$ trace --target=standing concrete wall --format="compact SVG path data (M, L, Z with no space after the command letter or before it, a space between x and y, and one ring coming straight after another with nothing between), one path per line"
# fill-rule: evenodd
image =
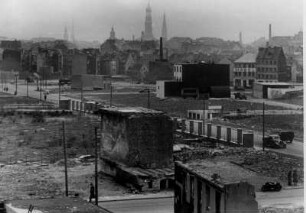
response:
M121 162L128 166L138 166L144 168L161 168L168 167L172 159L173 139L173 123L169 117L165 115L139 114L125 116L119 113L111 113L103 116L102 121L103 130L102 131L102 156L113 160Z

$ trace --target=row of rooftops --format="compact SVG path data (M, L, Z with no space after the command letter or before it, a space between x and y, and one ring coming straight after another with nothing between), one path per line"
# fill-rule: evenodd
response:
M256 63L257 60L277 60L280 55L282 54L284 55L282 48L283 47L274 47L268 46L270 47L263 47L259 48L259 50L257 54L251 53L247 53L242 56L241 57L234 61L234 63Z

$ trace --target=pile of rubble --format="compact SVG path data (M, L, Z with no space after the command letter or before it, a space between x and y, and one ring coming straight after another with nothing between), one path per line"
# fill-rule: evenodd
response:
M222 161L229 161L244 168L269 177L275 177L281 181L286 182L288 171L295 169L298 173L299 183L303 183L304 174L303 165L303 159L284 155L277 153L267 151L257 150L251 148L235 147L228 147L214 148L210 149L208 148L200 147L194 148L192 149L187 149L177 153L174 153L174 160L185 162L191 161L199 159L214 159Z
M276 175L280 180L285 181L287 180L287 175L290 170L297 170L299 179L298 182L303 182L304 177L303 164L303 159L299 158L291 157L287 156L277 153L271 152L257 151L253 151L244 156L243 161L239 163L244 167L264 175L271 176L271 173L274 177Z

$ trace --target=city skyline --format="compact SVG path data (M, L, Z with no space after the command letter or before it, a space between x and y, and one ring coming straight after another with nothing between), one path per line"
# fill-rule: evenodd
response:
M193 38L206 37L217 37L226 40L230 40L239 41L239 33L242 32L242 39L245 44L261 37L268 37L268 25L272 23L272 36L288 36L296 34L303 26L303 7L302 0L295 1L285 0L278 0L276 5L276 0L268 0L261 4L254 0L235 0L231 1L221 0L194 0L190 1L176 0L169 0L165 1L159 0L150 0L152 12L153 35L157 38L161 36L161 32L163 20L163 14L165 13L167 17L168 38L175 37L189 37ZM145 0L117 0L111 1L91 0L90 2L83 0L67 0L63 1L57 0L48 1L30 0L25 1L19 0L1 0L0 5L0 36L6 36L11 38L24 39L30 39L34 37L53 37L59 39L63 39L64 29L66 25L70 34L72 28L71 23L74 23L75 40L84 40L91 41L95 40L102 42L109 37L110 29L114 26L117 38L132 39L133 36L140 38L142 30L144 32L145 10L149 1Z

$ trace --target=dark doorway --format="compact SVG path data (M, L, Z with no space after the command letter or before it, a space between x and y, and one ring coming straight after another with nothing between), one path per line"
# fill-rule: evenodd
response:
M167 187L167 179L164 179L160 181L160 190L165 190Z
M172 179L168 179L168 188L170 189L174 189L175 181Z
M220 210L221 206L221 193L217 191L216 192L215 196L216 194L216 213L221 213L221 208Z
M200 213L201 213L202 205L202 182L200 181L198 181L197 190L197 200L198 198L197 203L197 212Z

